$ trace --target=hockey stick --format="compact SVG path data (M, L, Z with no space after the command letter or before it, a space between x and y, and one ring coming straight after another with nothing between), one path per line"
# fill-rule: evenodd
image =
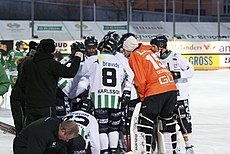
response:
M0 121L0 130L2 130L4 134L7 133L9 133L15 135L16 133L15 127L13 126Z
M127 120L128 116L127 118L128 114L129 106L129 102L127 106L127 107L124 112L125 112L124 115L125 113L124 117L125 115L125 136L126 140L125 138L127 146L127 151L130 151L131 149L131 145L129 144L132 144L128 141L130 141L129 138L128 127L127 123L128 119Z

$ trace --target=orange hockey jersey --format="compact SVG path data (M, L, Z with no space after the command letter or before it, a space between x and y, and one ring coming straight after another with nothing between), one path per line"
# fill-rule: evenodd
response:
M163 65L158 58L152 51L150 46L141 44L140 48L136 49L131 55L129 59L129 64L134 73L134 83L137 89L141 99L143 102L145 98L152 95L160 94L165 92L172 91L176 90L176 86L174 82L173 78L169 70L164 66Z

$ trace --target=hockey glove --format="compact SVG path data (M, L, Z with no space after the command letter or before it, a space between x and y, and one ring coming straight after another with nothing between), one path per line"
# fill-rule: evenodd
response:
M132 91L125 90L124 91L121 98L120 97L120 101L122 105L121 105L123 109L126 108L126 107L128 104L130 100L131 92Z
M83 43L81 42L76 42L76 44L73 48L72 56L74 56L76 52L81 52L81 53L85 54L86 49Z
M85 112L92 114L93 110L94 110L94 106L93 102L89 99L85 97L81 98L82 99L78 102L79 104L79 109Z
M171 71L171 73L173 77L174 80L177 79L181 78L181 76L180 72Z

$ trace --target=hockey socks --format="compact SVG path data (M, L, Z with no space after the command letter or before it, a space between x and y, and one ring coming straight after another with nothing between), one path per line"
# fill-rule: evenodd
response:
M109 141L110 149L117 149L119 137L119 135L118 131L112 131L114 132L110 132L108 135L109 137Z

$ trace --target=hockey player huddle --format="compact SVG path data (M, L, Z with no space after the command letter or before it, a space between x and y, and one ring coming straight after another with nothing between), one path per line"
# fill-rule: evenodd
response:
M192 132L191 117L189 110L188 93L188 78L192 77L194 70L193 66L180 54L167 49L167 39L164 35L160 35L152 39L148 46L138 42L134 34L130 33L123 34L121 37L115 32L108 32L99 43L95 37L86 37L84 43L76 42L71 45L71 54L60 61L64 66L71 67L72 56L80 50L84 55L81 61L76 75L72 78L59 78L57 90L57 96L56 115L61 117L63 121L72 120L77 123L79 131L79 136L70 140L66 144L68 154L81 154L85 153L100 154L117 154L124 153L147 154L167 153L176 154L181 153L178 138L179 132L181 132L184 140L186 154L194 154L190 136ZM169 136L168 141L166 136Z

